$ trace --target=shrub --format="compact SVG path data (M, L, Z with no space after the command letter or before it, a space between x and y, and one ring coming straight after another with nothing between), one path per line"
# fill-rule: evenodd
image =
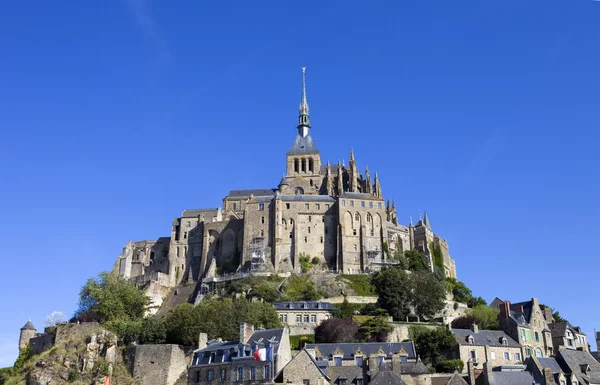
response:
M313 334L310 334L306 335L300 335L290 336L290 341L291 349L294 350L301 350L306 344L311 343L315 343L315 335Z
M355 292L356 296L376 296L376 289L372 282L372 276L368 274L358 274L354 275L348 274L341 274L336 277L337 280L346 280L350 282L346 284Z
M288 300L295 301L312 301L320 299L322 296L316 289L315 284L307 277L303 277L294 275L288 278L285 287L285 293Z
M439 362L435 367L437 373L452 373L456 371L461 372L463 372L462 371L464 367L464 363L463 361L459 359L454 359L456 360L447 360Z

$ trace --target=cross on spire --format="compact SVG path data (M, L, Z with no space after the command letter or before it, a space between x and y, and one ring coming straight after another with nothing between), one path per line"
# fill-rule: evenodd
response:
M306 81L305 77L306 67L302 67L302 92L301 101L299 109L299 120L298 127L299 133L302 137L306 137L309 133L310 126L309 111L306 94Z

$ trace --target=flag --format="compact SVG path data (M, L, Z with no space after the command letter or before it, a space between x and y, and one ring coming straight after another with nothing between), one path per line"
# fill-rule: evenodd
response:
M273 346L269 344L269 345L266 346L266 360L271 361L273 361Z
M266 361L267 357L267 352L265 348L260 348L262 349L256 349L254 353L253 354L254 359L257 361Z
M111 376L107 376L105 380L104 385L111 385Z

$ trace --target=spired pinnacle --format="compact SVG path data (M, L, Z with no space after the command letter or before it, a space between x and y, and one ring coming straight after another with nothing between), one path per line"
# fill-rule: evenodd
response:
M309 133L310 126L309 111L306 94L306 81L305 77L306 67L302 67L302 92L301 101L299 109L299 118L298 127L299 133L302 137L306 137Z

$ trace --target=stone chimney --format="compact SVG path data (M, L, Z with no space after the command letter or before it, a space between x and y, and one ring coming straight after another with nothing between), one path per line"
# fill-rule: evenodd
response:
M543 375L545 383L545 384L549 385L550 384L554 384L554 378L552 372L553 371L549 368L544 368L543 371Z
M376 375L378 371L378 367L377 362L378 358L374 355L370 355L368 359L368 367L370 379L371 379Z
M547 306L543 309L543 314L546 322L547 324L554 323L554 321L552 313L552 309Z
M208 337L206 333L199 333L198 348L198 349L202 349L206 347L208 344Z
M500 306L500 316L502 319L506 319L509 318L510 314L510 308L511 306L510 301L506 300Z
M471 331L473 331L473 333L477 334L479 332L478 325L475 323L473 323L471 327Z
M401 376L402 371L401 368L401 360L399 355L397 354L393 354L392 357L392 371L399 376Z
M243 324L240 324L240 343L247 343L251 336L253 335L254 331L254 325L249 324L245 323L241 323Z
M474 385L475 385L476 378L475 377L474 366L472 360L473 359L469 359L467 363L468 374L469 384Z

